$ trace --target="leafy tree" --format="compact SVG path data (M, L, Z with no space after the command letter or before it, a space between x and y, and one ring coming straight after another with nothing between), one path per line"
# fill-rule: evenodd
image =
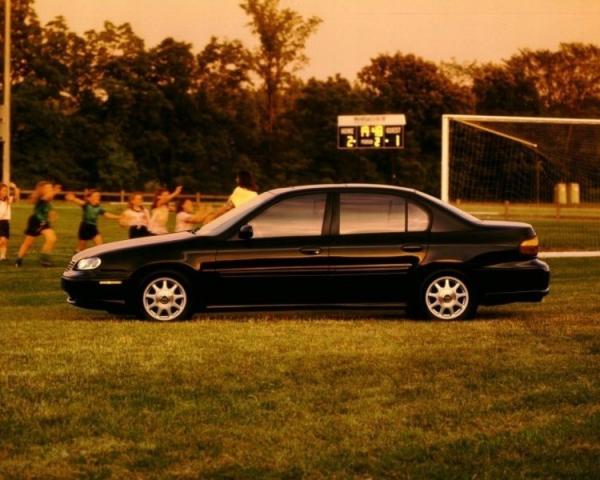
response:
M30 75L35 74L35 67L39 65L42 39L42 28L34 8L34 0L12 0L11 6L12 12L11 20L12 34L12 47L11 58L12 78L13 84L21 82ZM1 44L4 45L4 22L5 0L0 0L0 24L2 27L0 33ZM2 48L0 52L0 66L4 61L4 49ZM0 78L0 85L4 79Z
M557 51L543 50L531 50L525 49L510 58L506 63L506 69L512 72L520 72L523 77L534 84L540 99L544 113L576 116L577 115L597 115L600 111L600 47L592 44L572 43L562 43Z
M136 162L131 152L125 148L115 137L108 136L102 140L102 146L107 152L101 159L98 166L99 182L104 188L112 190L132 189L135 188L138 171Z
M293 107L285 119L286 133L282 141L288 146L287 153L279 167L281 183L308 183L318 181L326 182L347 181L378 181L382 179L370 157L366 154L337 150L337 116L342 114L357 113L366 113L363 92L339 75L323 81L312 78L301 89Z
M440 123L442 114L450 112L457 113L466 113L471 110L472 100L471 93L467 87L453 83L436 64L411 54L397 53L393 55L380 55L371 60L371 63L359 72L358 77L365 91L369 104L369 111L373 113L384 113L395 112L407 114L407 122L405 143L406 147L400 155L401 165L396 181L430 191L437 191L439 182ZM372 156L382 163L394 161L388 152L378 152Z
M492 115L538 115L542 108L540 97L534 81L528 77L520 70L501 65L488 64L475 70L473 76L473 92L475 99L475 108L478 113Z
M253 84L251 77L252 59L251 54L240 41L221 41L215 37L211 37L210 41L197 56L197 89L216 107L226 110L230 114L238 111L236 105L240 98L247 95Z
M259 47L253 52L252 59L253 68L263 82L263 87L265 98L266 122L266 129L268 133L272 132L280 109L280 100L283 92L292 82L294 74L307 63L308 59L304 53L306 42L321 22L320 18L313 16L306 19L296 12L288 8L280 8L279 0L245 0L240 6L250 18L249 25L252 31L259 38Z
M117 189L183 183L188 190L221 193L231 189L236 168L253 169L262 188L293 183L349 181L388 181L394 160L401 162L397 182L436 192L439 179L440 118L443 113L476 111L494 114L600 115L600 48L594 45L564 44L557 50L523 50L499 64L463 65L448 61L438 65L411 54L378 55L360 71L357 84L339 76L302 82L295 74L306 64L305 46L321 21L280 6L279 0L243 0L241 5L258 40L258 47L250 51L241 41L212 39L196 53L190 44L167 38L149 50L128 24L105 23L102 28L79 35L71 31L61 16L41 26L30 0L13 0L13 169L15 180L27 187L42 178L53 178L71 188L95 187ZM407 114L406 149L400 152L380 151L347 152L336 149L336 118L338 114L399 112Z

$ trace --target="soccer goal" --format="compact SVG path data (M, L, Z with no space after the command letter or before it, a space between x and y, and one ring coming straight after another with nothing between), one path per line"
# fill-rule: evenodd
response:
M483 219L520 220L533 224L540 237L544 251L551 251L600 253L600 119L590 119L460 115L443 115L442 127L441 198Z

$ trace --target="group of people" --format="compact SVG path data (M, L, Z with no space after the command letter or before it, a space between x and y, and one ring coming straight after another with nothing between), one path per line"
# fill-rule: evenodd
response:
M101 206L101 193L96 190L86 190L82 199L68 192L64 199L81 207L82 216L78 231L77 252L85 249L90 241L97 245L104 243L98 227L98 221L100 217L118 221L124 227L128 228L129 238L137 238L168 233L168 223L171 211L171 202L179 197L183 188L179 186L172 193L165 189L158 190L154 196L150 209L144 206L142 194L135 193L130 196L127 208L119 215L108 212ZM40 255L40 265L47 267L52 266L51 255L57 240L52 224L57 217L51 203L55 196L62 191L62 187L43 180L37 184L29 199L33 206L33 211L28 220L24 239L19 249L15 263L17 267L22 266L23 260L34 243L36 238L42 236L44 240ZM179 199L176 205L175 232L185 231L209 222L228 211L250 200L257 195L257 189L252 175L246 171L239 171L236 180L237 185L227 202L216 210L207 214L195 212L194 203L189 199ZM19 196L19 191L15 184L8 185L0 184L0 261L6 261L8 242L10 234L11 206Z

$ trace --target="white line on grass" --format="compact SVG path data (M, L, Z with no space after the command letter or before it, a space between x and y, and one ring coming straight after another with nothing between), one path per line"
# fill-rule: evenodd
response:
M539 257L544 258L567 258L590 257L600 257L600 251L564 251L558 252L550 251L548 252L543 252L539 253Z

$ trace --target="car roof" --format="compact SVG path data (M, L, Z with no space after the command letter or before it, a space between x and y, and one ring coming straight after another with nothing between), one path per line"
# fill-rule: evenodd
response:
M278 188L268 191L274 195L278 195L290 192L294 192L316 190L333 190L356 189L386 190L410 193L415 193L416 189L390 185L380 184L356 183L344 183L340 184L319 184L295 186L289 187Z

